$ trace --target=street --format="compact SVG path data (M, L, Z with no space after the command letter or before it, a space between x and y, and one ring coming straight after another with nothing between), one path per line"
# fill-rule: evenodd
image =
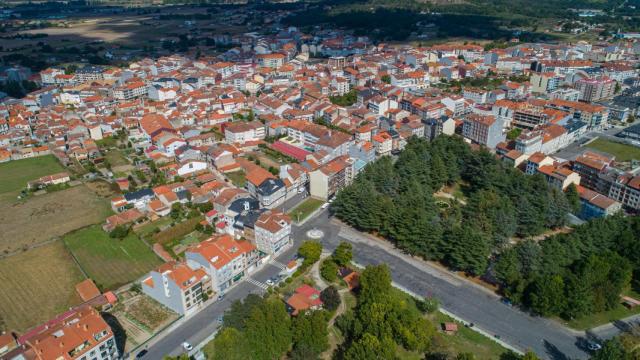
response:
M389 265L395 283L422 296L433 296L440 301L442 308L471 323L486 333L491 334L521 351L532 350L544 359L586 359L589 355L577 345L583 342L584 333L571 330L552 320L540 317L531 316L515 307L502 303L499 297L490 291L456 276L447 271L428 263L404 254L390 244L354 230L329 217L328 211L323 211L302 226L294 226L292 235L295 240L293 246L276 258L274 264L268 264L250 276L251 280L242 282L226 294L224 300L212 304L150 347L145 359L158 359L165 355L177 355L183 352L181 345L186 340L195 346L217 329L216 319L228 308L234 300L241 299L252 292L261 293L265 287L263 282L281 272L281 266L293 258L301 242L309 238L306 233L312 229L321 230L324 234L321 241L326 250L332 251L342 241L347 241L354 246L354 262L365 266L384 263ZM591 334L608 338L620 332L619 327L607 327Z

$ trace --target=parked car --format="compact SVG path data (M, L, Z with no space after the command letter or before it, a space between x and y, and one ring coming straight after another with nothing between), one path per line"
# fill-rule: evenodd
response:
M329 207L330 203L328 202L324 203L321 207L323 209L325 209Z
M143 350L137 353L136 355L136 359L139 359L145 356L148 352L148 350L144 349Z
M274 281L272 279L268 279L267 278L266 283L268 286L272 286L274 285Z
M589 341L587 345L587 346L589 350L594 352L600 350L602 347L599 343L591 341Z
M189 343L185 341L184 343L183 341L182 347L185 349L183 350L189 351L193 350L193 346Z

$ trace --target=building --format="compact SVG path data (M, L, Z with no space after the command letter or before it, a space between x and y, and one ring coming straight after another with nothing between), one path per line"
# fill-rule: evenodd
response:
M533 93L544 94L552 91L556 89L560 82L560 77L553 72L545 72L541 73L535 72L531 76L530 80L531 86L531 90Z
M580 184L580 176L576 173L569 169L564 167L560 167L552 165L547 165L543 166L539 166L537 171L542 174L545 178L550 187L563 191L571 184L578 185Z
M185 252L185 258L189 267L195 270L203 268L211 278L213 291L219 294L223 294L231 287L257 268L259 257L257 247L248 241L242 240L236 240L227 234L212 237L188 248Z
M506 137L503 133L503 125L495 116L489 115L488 116L475 114L470 114L465 117L462 132L463 136L473 142L487 147L492 149L496 147L497 144L505 140Z
M338 190L350 184L355 176L354 165L355 162L347 156L341 156L332 160L309 174L310 186L310 192L311 196L325 201L333 197Z
M576 81L575 85L576 89L580 91L580 101L593 102L612 97L615 93L616 81L608 78L594 78L592 79L584 78Z
M29 331L17 339L18 347L2 357L4 359L35 359L52 360L62 359L85 360L114 360L120 358L113 331L97 310L86 304L68 311L49 321Z
M600 176L605 173L607 168L613 165L613 158L592 152L587 151L575 159L573 163L572 169L581 176L581 185L585 187L603 194L609 194L609 189L610 185L608 181L603 181L603 177Z
M577 187L580 197L581 208L579 214L576 215L584 220L591 220L589 219L604 217L612 215L620 211L622 207L622 204L606 196L586 188L582 186Z
M192 313L209 298L213 296L212 283L211 279L207 274L203 268L193 269L183 262L179 262L171 261L163 264L156 269L151 271L147 277L141 283L142 291L144 293L173 311L181 315Z
M295 290L295 292L286 302L287 307L289 311L293 316L298 315L301 311L310 310L317 310L322 308L323 304L322 300L320 298L320 291L306 284L304 284Z
M259 251L270 255L277 254L292 244L291 233L291 218L283 212L273 210L269 210L260 215L254 225L254 236L256 245Z
M635 124L624 129L619 133L616 136L636 141L640 143L640 124Z
M615 181L611 183L610 189L608 195L611 199L615 200L623 204L627 208L635 212L640 211L640 176L633 176L626 174L617 177Z
M264 139L266 135L265 125L258 121L251 122L236 122L226 125L224 129L225 137L225 141L228 143L244 143L250 141L255 141Z
M286 58L285 54L277 53L272 53L270 54L260 54L256 56L257 61L259 66L263 67L278 68L283 65Z

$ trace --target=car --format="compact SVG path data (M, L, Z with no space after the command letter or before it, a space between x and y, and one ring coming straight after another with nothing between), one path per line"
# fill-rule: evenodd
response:
M136 355L136 359L139 359L145 356L148 352L148 350L144 349L143 350L137 353Z
M323 209L325 209L329 207L330 203L328 202L324 203L321 207Z
M299 187L297 192L300 193L301 193L305 192L305 188L301 187L300 189Z
M224 296L225 295L221 294L219 295L218 296L218 301L222 300L224 297Z
M267 281L266 279L266 284L269 286L273 286L274 284L273 280L272 279L268 279Z
M182 343L182 348L183 346L184 350L189 351L193 350L193 346L189 343L185 341L185 342Z
M503 303L508 306L512 306L513 305L511 301L512 300L510 300L506 298L502 298L501 301Z
M332 198L328 200L328 203L332 203L333 202L335 198Z
M594 351L594 352L599 350L603 347L600 344L592 341L589 341L587 345L587 347L590 351Z
M224 320L224 316L222 315L220 315L219 317L218 315L217 322L220 324L222 324Z

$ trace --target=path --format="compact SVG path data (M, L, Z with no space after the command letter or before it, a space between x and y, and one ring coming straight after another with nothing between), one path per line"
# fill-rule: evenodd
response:
M323 251L320 258L312 267L310 271L310 275L311 275L317 288L321 291L330 286L326 282L322 277L320 273L320 264L331 255L331 253Z
M335 313L329 321L327 326L329 330L329 349L321 354L320 358L330 360L332 356L338 346L338 340L336 337L335 329L333 329L335 321L338 317L346 312L346 307L345 294L350 290L347 288L338 291L341 300L340 304Z

